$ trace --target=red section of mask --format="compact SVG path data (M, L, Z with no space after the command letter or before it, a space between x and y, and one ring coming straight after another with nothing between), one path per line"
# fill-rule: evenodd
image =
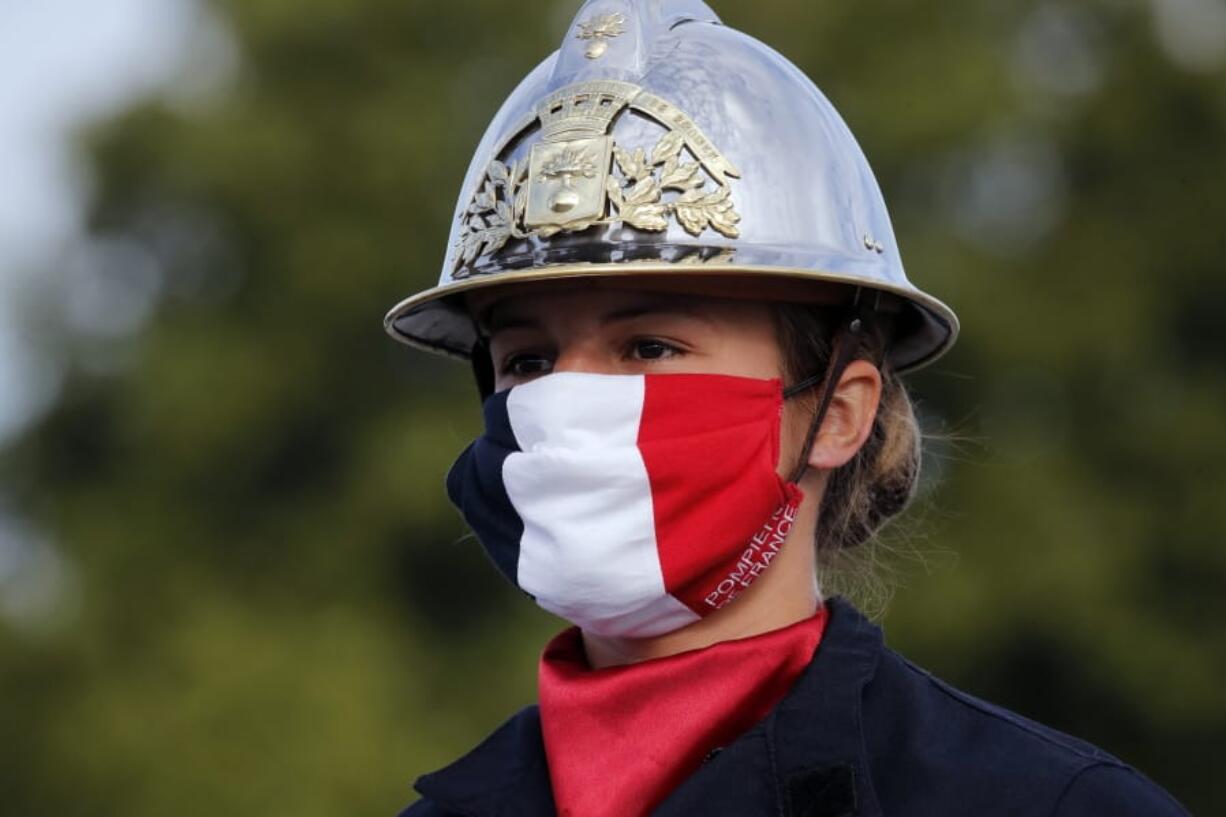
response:
M784 696L812 658L827 623L824 607L813 617L778 631L633 665L593 670L587 664L578 628L566 629L547 646L540 664L539 685L541 724L554 796L560 817L637 817L647 814L698 768L712 749L725 746L764 717Z
M716 575L717 581L709 578L700 588L703 604L710 611L721 608L747 588L766 568L778 554L793 526L802 496L800 490L793 485L788 485L789 498L786 504L776 510L758 532L748 542L733 566L721 576Z
M776 473L782 400L780 381L704 374L700 375L648 375L645 379L645 393L638 442L651 486L657 547L666 590L699 615L706 615L724 604L755 579L775 555L802 495L796 486L786 484Z

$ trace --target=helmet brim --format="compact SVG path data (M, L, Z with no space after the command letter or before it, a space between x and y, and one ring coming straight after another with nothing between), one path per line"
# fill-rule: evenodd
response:
M694 285L685 291L700 291L708 281L710 294L782 302L817 303L850 303L858 290L862 299L883 292L897 311L895 335L886 356L897 372L911 371L933 363L953 345L960 327L952 308L908 284L897 285L834 272L778 266L682 264L659 261L635 261L614 264L604 263L556 264L461 278L419 293L396 304L384 318L385 329L393 338L409 346L467 361L478 337L476 325L463 296L480 291L535 282L602 280L628 287L639 285L657 289L663 280ZM785 289L766 285L770 282L789 284Z

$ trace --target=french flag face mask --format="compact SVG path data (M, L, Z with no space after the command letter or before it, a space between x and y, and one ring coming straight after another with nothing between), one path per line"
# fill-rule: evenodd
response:
M500 570L543 608L598 636L653 637L690 624L727 604L768 567L791 530L803 494L797 485L778 476L783 392L780 381L708 374L608 375L569 372L552 374L492 395L483 404L486 433L467 447L447 474L447 492Z

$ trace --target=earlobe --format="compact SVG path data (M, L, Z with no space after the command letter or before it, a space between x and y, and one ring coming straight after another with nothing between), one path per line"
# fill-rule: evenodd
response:
M810 451L808 463L812 468L827 470L840 467L850 461L862 447L872 430L882 393L882 377L876 366L864 360L856 360L848 365L841 376L818 434Z

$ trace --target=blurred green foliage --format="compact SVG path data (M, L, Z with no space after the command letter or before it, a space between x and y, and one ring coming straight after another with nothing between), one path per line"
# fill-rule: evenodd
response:
M411 799L412 778L453 758L534 695L536 650L558 626L498 580L442 495L441 475L480 421L466 370L399 347L382 334L381 315L395 300L435 280L460 179L487 120L521 76L555 46L578 3L228 0L216 7L236 33L242 58L235 87L203 107L153 102L91 133L87 144L97 182L89 229L94 240L155 261L158 306L138 333L88 333L63 317L64 292L51 287L29 306L30 327L67 373L53 410L0 455L5 508L48 537L71 576L56 614L36 627L0 624L0 789L9 815L389 815ZM1221 812L1220 759L1226 752L1226 547L1226 286L1221 182L1226 176L1226 77L1221 64L1191 64L1163 48L1145 4L1128 2L729 0L713 3L726 22L772 44L811 75L842 111L879 173L913 279L952 303L963 318L963 340L950 356L912 381L934 439L921 503L897 532L932 555L928 570L911 569L885 620L892 644L960 686L1095 742L1139 766L1201 814ZM112 263L93 270L122 291L126 272Z

